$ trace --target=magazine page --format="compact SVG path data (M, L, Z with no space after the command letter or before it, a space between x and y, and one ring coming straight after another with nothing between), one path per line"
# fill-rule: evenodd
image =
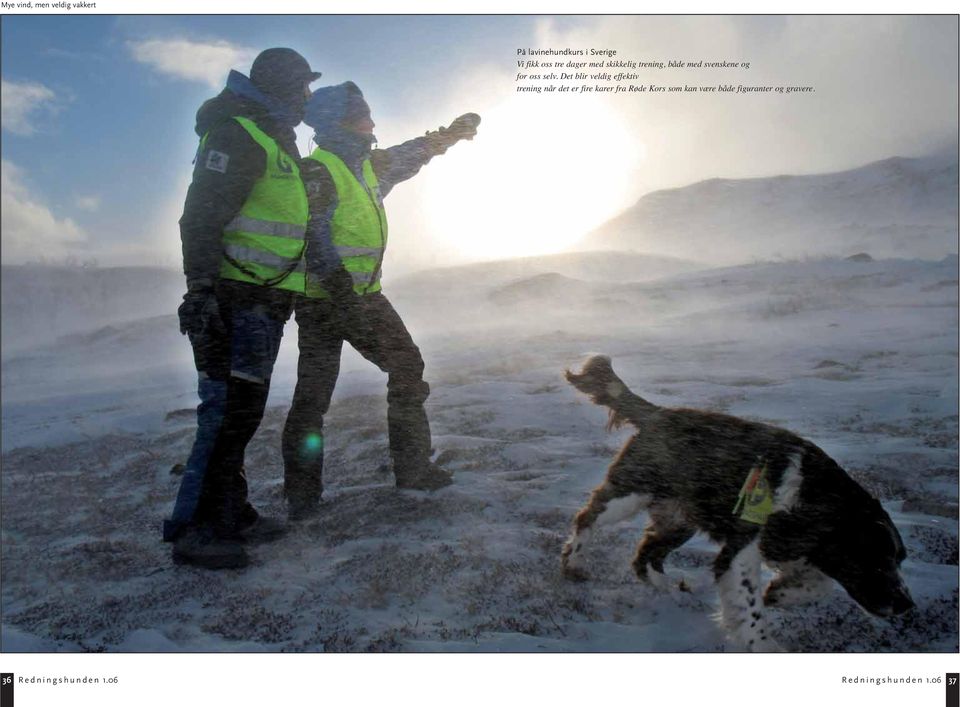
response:
M0 692L4 705L195 703L220 696L243 704L295 698L420 704L671 700L686 705L716 699L958 705L958 16L952 7L906 8L927 15L715 14L639 14L627 7L448 8L443 6L322 8L302 4L151 4L130 15L116 2L4 2L2 6L2 435Z

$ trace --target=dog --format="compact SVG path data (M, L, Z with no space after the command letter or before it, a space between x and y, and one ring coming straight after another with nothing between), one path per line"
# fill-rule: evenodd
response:
M712 412L658 407L632 392L614 372L609 357L598 355L587 359L580 373L566 372L566 380L596 403L610 408L608 430L629 423L637 428L608 469L606 478L575 517L571 536L563 547L561 559L565 577L584 581L584 551L593 528L631 518L645 509L650 518L631 565L640 580L665 588L664 559L700 530L722 546L712 568L720 599L720 621L741 651L780 651L762 606L795 604L815 598L835 580L869 613L888 619L915 606L898 569L906 554L901 536L880 503L851 478L834 460L812 443L784 429ZM760 597L761 561L779 572Z

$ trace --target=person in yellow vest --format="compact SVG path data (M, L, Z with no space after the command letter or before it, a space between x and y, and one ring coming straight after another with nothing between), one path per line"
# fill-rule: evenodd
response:
M451 483L451 475L431 462L430 428L424 407L430 388L423 378L424 363L419 350L399 316L381 290L381 272L388 234L383 199L394 185L415 175L428 161L462 139L473 139L480 117L469 113L455 120L450 126L385 150L371 149L375 141L371 112L359 88L352 81L316 90L307 103L304 122L315 130L316 151L301 162L301 171L308 193L310 213L307 237L305 294L295 299L300 353L296 390L283 433L284 487L291 521L315 515L321 497L324 443L323 424L338 376L341 351L344 341L389 375L387 384L389 451L397 487L433 491Z
M292 311L294 293L304 292L303 256L309 207L299 168L294 128L301 121L310 83L320 77L300 54L286 47L264 50L253 62L249 77L231 70L225 90L198 110L196 129L200 142L180 224L187 292L178 311L181 331L189 336L199 377L198 429L170 520L164 522L164 540L173 542L173 561L215 569L244 567L249 561L244 544L276 538L284 528L279 521L261 516L248 501L244 461L245 448L261 422L283 328Z

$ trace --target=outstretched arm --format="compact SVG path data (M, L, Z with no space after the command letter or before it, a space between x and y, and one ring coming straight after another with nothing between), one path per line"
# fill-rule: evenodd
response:
M371 155L371 163L379 181L382 196L386 196L395 185L412 177L435 156L443 154L447 149L460 140L474 138L480 120L479 116L471 113L459 117L448 127L429 132L425 136L412 139L393 147L382 150L374 150Z

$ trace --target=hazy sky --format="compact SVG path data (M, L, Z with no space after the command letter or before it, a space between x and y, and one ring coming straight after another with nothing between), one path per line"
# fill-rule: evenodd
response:
M107 263L179 265L178 220L196 146L193 115L202 101L220 91L230 67L245 72L259 49L286 45L299 49L324 76L315 86L352 79L365 90L383 147L439 126L468 110L484 117L477 140L454 148L386 200L392 230L386 274L439 263L550 252L565 248L647 192L716 176L739 177L838 170L894 155L917 155L957 145L957 17L603 17L465 16L211 17L7 16L2 22L2 262L70 256ZM596 95L516 93L517 48L614 48L624 60L750 61L750 69L639 70L637 83L814 85L816 92L803 95ZM301 149L307 149L310 130L301 128Z

